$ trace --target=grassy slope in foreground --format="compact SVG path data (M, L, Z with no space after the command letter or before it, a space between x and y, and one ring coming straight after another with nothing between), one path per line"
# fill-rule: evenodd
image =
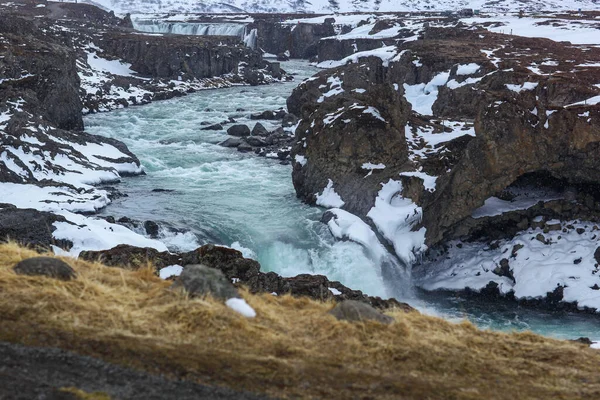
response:
M66 258L79 275L75 281L63 282L47 278L16 275L11 268L21 260L38 254L10 243L0 247L0 339L29 345L58 347L155 373L277 396L333 399L366 398L449 399L600 398L600 352L575 343L549 339L529 333L507 334L479 330L469 323L454 324L417 313L391 312L396 322L388 326L375 323L358 324L338 321L326 313L333 305L300 298L243 294L259 315L253 319L246 319L212 299L189 299L183 294L168 290L170 284L154 276L150 269L128 271Z

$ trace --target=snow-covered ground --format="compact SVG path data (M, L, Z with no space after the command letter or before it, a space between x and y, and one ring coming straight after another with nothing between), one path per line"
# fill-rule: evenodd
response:
M426 290L462 290L468 288L477 291L483 289L491 282L495 282L501 294L513 292L516 298L523 299L544 298L558 287L563 287L563 302L576 302L580 308L600 309L600 275L595 253L599 245L600 230L596 224L584 221L564 221L552 220L544 221L540 215L538 223L543 226L552 230L541 228L525 230L517 234L512 240L502 240L497 248L481 243L465 243L451 242L449 251L434 261L426 262L413 268L413 277L416 284ZM514 279L499 273L501 264L507 263Z
M531 0L526 3L516 0L416 0L412 1L404 0L298 0L294 1L282 0L207 0L200 2L193 0L83 0L91 3L100 5L107 9L111 9L118 13L135 12L192 13L237 13L244 12L263 13L282 13L305 12L312 13L355 12L434 11L457 10L469 8L485 11L517 11L521 9L532 10L598 10L598 5L592 0L570 0L566 1L550 0L545 1L537 0Z

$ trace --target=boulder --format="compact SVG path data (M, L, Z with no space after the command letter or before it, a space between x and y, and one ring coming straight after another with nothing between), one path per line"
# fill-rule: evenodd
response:
M231 148L235 148L239 146L242 142L242 139L241 139L237 137L232 137L234 138L229 138L224 141L219 143L219 145L224 147Z
M243 124L232 125L227 131L227 134L231 136L242 137L250 136L251 132L248 126Z
M282 122L282 126L285 127L292 127L292 126L296 125L299 120L299 118L293 114L289 113L286 113L283 117Z
M144 222L144 228L146 232L151 238L155 238L158 237L159 230L159 226L156 222L148 220Z
M251 145L245 141L243 141L237 146L237 150L244 153L247 152L251 152L253 149Z
M200 264L185 265L182 273L172 286L172 288L182 288L192 297L197 297L209 295L221 300L239 297L238 291L220 270Z
M375 321L384 324L390 324L395 320L391 317L383 314L368 304L362 302L351 300L346 300L337 304L329 313L339 320L343 320L353 322Z
M13 269L15 273L20 275L39 276L44 276L60 280L67 281L75 279L76 275L75 271L65 262L59 259L51 257L35 257L26 259L16 264Z
M255 136L250 136L246 138L246 143L251 146L254 147L261 147L266 146L266 142L263 138Z
M276 57L277 59L277 61L289 61L289 55L287 53L283 52L284 53L278 53Z
M214 124L201 128L201 130L223 130L223 126L220 124Z
M254 127L252 130L251 135L254 136L266 136L270 133L269 132L259 121Z

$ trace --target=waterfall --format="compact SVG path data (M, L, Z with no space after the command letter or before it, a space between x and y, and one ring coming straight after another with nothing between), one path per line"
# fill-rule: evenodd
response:
M185 35L214 36L231 36L240 38L248 47L255 48L257 32L254 28L248 32L247 25L240 23L207 23L185 22L170 22L157 19L145 20L137 19L132 21L135 30L150 33L163 33Z

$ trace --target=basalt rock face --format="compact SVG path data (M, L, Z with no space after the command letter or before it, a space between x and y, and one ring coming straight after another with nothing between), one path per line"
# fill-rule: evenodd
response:
M257 47L269 53L276 54L281 54L288 51L291 58L303 58L307 59L316 55L318 51L317 47L319 39L336 34L332 23L318 24L313 24L299 23L295 25L284 25L280 23L278 18L262 18L256 20L252 27L256 27L258 40Z
M117 32L105 36L100 45L107 53L124 60L132 64L131 69L143 75L164 78L176 78L183 75L195 78L203 78L217 76L237 72L239 63L243 61L251 67L262 66L260 55L256 52L243 46L239 41L230 37L213 38L170 36L142 36L126 33Z
M376 57L361 63L322 72L299 86L288 100L287 105L291 113L301 116L302 120L296 131L296 142L292 153L297 156L292 175L297 194L310 204L316 201L315 195L323 190L331 179L335 189L346 202L345 208L354 213L367 214L379 189L379 181L362 179L369 172L361 168L364 164L371 163L375 164L382 163L394 169L401 168L408 160L408 151L403 128L409 117L410 107L393 85L388 82L388 71ZM384 180L388 171L383 171L380 176ZM309 161L305 163L299 161L303 158Z
M4 38L4 42L0 46L0 52L2 56L0 60L0 99L13 98L15 102L18 98L24 99L32 114L42 116L57 127L64 129L83 129L83 122L81 114L82 105L79 95L79 80L76 67L76 58L74 52L53 38L45 35L28 20L10 15L0 16L0 33ZM27 74L22 73L27 70Z
M322 72L299 86L288 100L288 110L303 118L296 132L296 144L293 149L293 180L298 196L309 203L314 203L317 195L332 181L332 186L343 201L343 208L371 223L367 215L381 186L390 179L402 182L402 190L396 196L408 198L421 207L428 245L435 245L463 230L461 226L486 200L504 190L525 174L544 173L569 185L600 183L600 106L585 104L585 100L600 95L600 70L585 67L585 63L600 61L600 52L597 48L581 49L551 40L514 37L458 27L426 29L421 40L403 44L385 65L378 59L362 59L357 63ZM369 106L378 110L381 120L365 114ZM381 168L363 169L364 163L381 164ZM431 101L430 108L424 107L424 102Z

